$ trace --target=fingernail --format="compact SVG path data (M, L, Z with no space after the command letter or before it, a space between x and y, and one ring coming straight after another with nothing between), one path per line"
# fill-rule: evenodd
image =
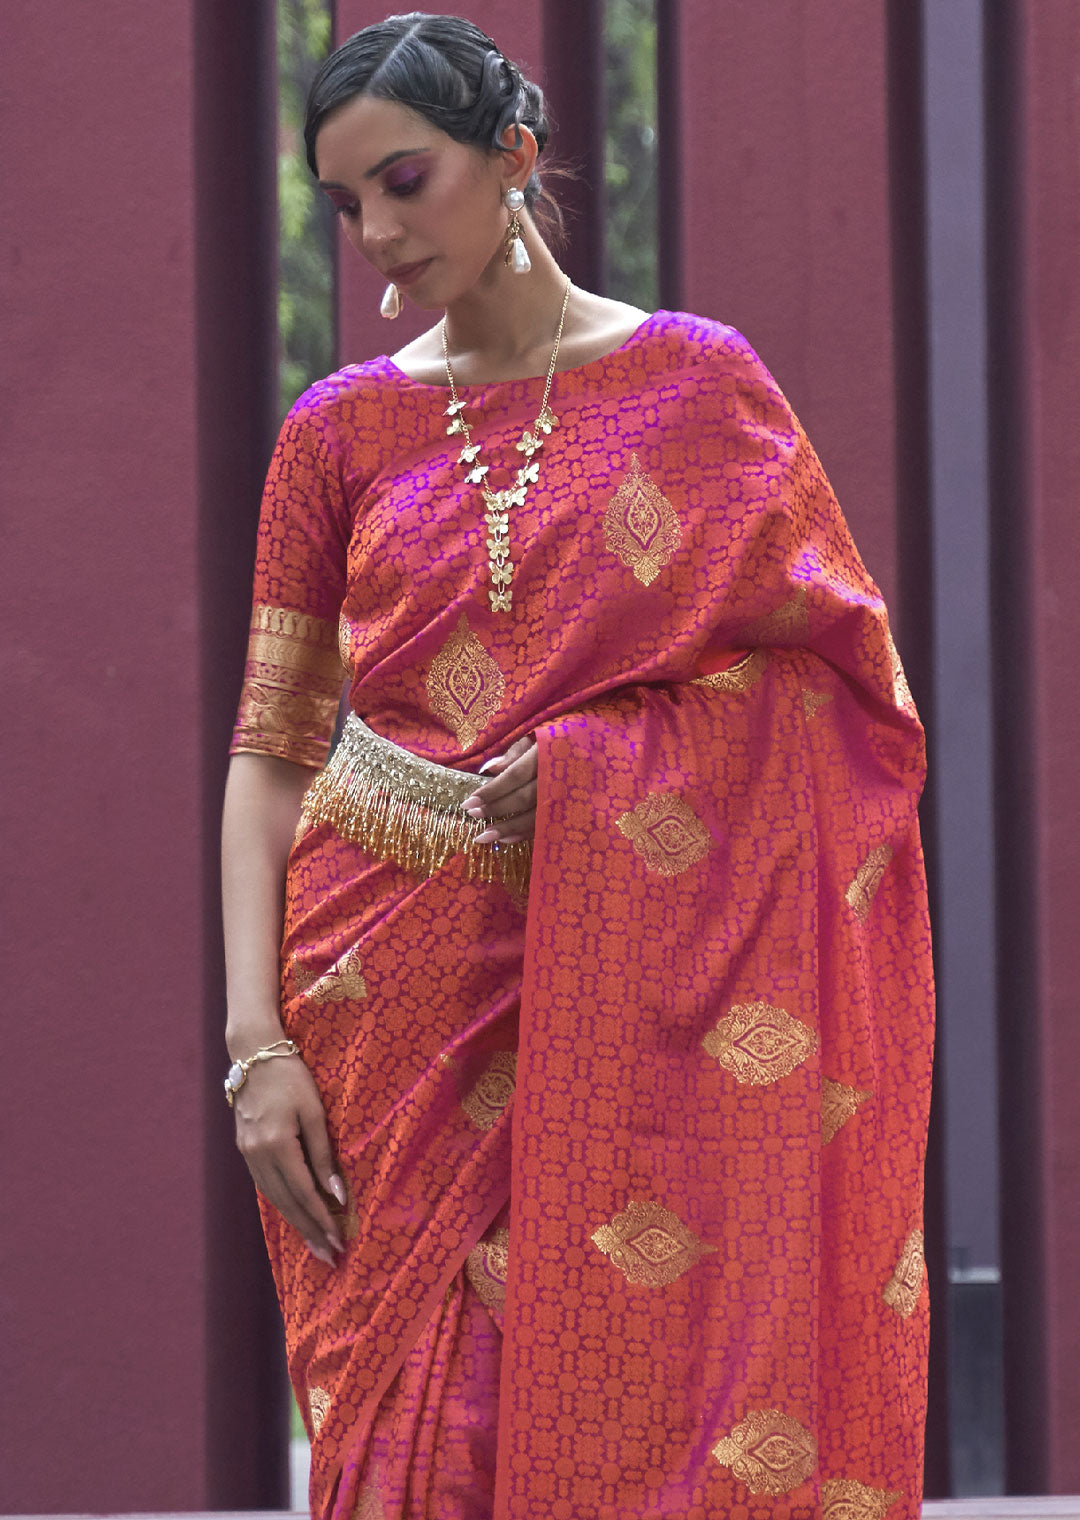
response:
M347 1204L347 1195L344 1183L340 1176L333 1174L328 1180L328 1188L339 1204L343 1207Z
M474 843L479 844L491 843L496 841L499 837L497 829L486 829L480 835L476 836Z
M492 766L498 763L503 757L499 756L495 756L482 764L478 769L478 774L483 774Z
M314 1256L325 1264L332 1267L336 1264L329 1251L308 1241L307 1243L310 1251Z
M344 1244L336 1234L331 1233L327 1235L332 1246L339 1254L343 1254L345 1249Z
M464 801L461 805L462 810L471 817L478 817L482 815L482 804L470 798Z

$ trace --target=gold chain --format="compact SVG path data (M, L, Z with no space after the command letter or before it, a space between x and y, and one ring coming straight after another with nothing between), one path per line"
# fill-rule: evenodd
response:
M444 411L451 419L446 431L449 436L464 435L465 443L457 463L467 466L466 481L480 486L486 507L484 520L488 530L487 544L492 588L489 595L492 610L510 612L513 567L510 558L509 529L509 508L524 505L529 486L539 478L539 466L533 456L542 448L544 440L559 422L548 406L571 288L569 279L565 290L539 414L531 428L526 428L515 448L525 455L525 463L517 470L515 486L494 492L486 482L489 466L479 461L480 445L473 443L470 427L464 415L465 402L458 397L449 355L445 315L441 324L442 347L452 401Z

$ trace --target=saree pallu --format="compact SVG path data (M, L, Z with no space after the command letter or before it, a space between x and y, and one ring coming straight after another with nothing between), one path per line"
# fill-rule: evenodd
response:
M316 1515L451 1520L712 1520L712 1516L916 1520L920 1502L928 1318L921 1227L932 1030L929 940L916 812L923 774L922 736L880 599L857 555L815 456L772 379L738 333L698 318L659 312L608 359L556 377L557 428L524 508L513 511L514 615L489 611L481 515L443 434L445 392L410 382L386 359L348 368L302 397L283 430L264 498L249 662L234 747L323 765L345 668L351 709L400 749L401 766L363 776L335 759L310 790L288 869L282 1017L318 1081L349 1198L340 1213L346 1257L327 1269L269 1207L263 1215L285 1319L291 1374L312 1438L312 1510ZM441 851L437 797L408 792L410 756L467 773L529 731L538 740L539 800L527 895L514 870L478 869L480 847ZM493 462L507 458L538 405L539 385L525 382L468 390L470 424Z

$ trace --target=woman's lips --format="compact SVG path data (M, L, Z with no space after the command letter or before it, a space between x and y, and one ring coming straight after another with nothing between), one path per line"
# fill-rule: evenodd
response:
M430 258L425 260L401 265L387 271L387 278L399 288L413 283L427 268L432 261Z

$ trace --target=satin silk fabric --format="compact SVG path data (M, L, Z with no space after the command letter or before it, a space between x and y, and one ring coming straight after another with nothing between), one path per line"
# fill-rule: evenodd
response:
M319 1083L348 1192L343 1263L326 1269L271 1209L263 1217L284 1313L292 1378L313 1437L312 1513L459 1520L624 1520L801 1517L914 1520L919 1511L928 1323L921 1226L933 1015L928 925L915 809L923 778L923 740L877 590L862 566L816 457L771 377L738 333L695 317L659 312L609 358L556 377L552 403L561 425L543 447L540 478L511 518L514 614L490 612L479 491L463 483L439 388L415 385L384 358L343 370L304 395L286 423L267 482L256 576L253 640L234 747L319 764L330 738L328 642L336 628L353 708L379 733L423 756L472 771L523 732L537 735L540 793L528 905L497 884L470 881L459 857L427 880L370 857L323 825L301 830L290 859L283 971L283 1018ZM540 381L466 389L470 423L498 488L538 401Z

